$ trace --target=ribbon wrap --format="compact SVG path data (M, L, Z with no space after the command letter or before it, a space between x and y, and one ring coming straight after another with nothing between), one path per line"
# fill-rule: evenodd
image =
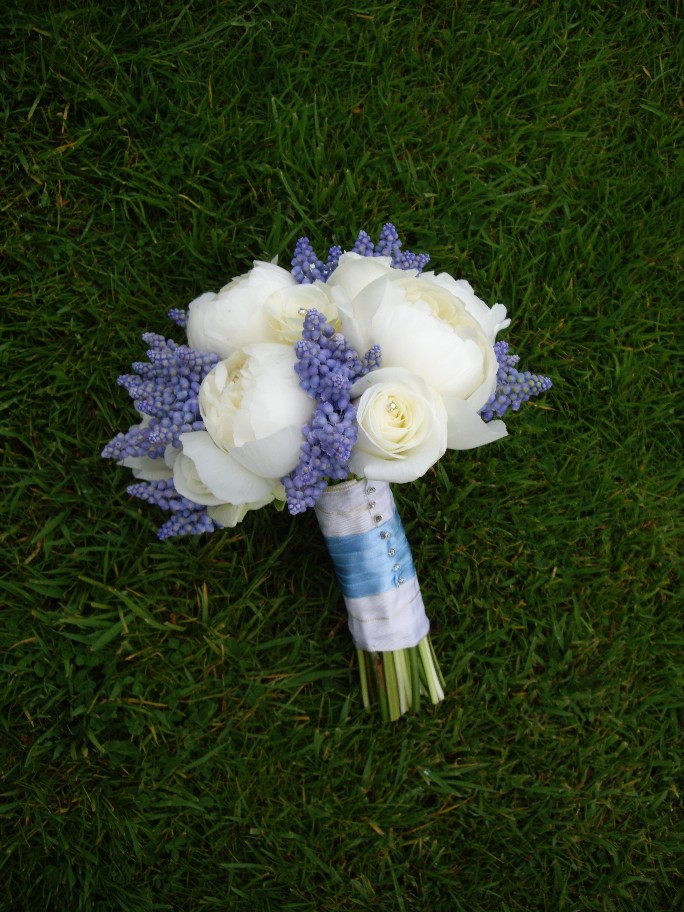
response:
M368 652L386 652L415 646L429 633L429 623L424 607L410 548L388 482L360 480L347 482L326 488L314 508L339 580L348 614L349 627L355 646Z

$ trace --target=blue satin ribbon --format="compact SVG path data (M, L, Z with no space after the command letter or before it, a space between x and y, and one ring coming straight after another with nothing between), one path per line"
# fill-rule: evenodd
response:
M346 598L361 598L380 594L400 585L399 579L407 580L414 576L416 572L410 549L399 514L396 510L391 518L365 533L336 537L326 537L325 542L333 561L343 594ZM388 554L394 548L394 554ZM398 564L398 569L392 569Z

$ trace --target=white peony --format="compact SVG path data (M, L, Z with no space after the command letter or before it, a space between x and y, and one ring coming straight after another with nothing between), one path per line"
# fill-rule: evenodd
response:
M217 293L205 293L189 304L187 334L190 347L203 352L214 352L224 359L247 345L264 342L278 342L292 344L301 337L303 311L313 308L323 312L333 324L337 319L337 312L330 293L321 281L307 286L298 284L290 272L273 263L255 262L254 267L249 273L235 278Z
M218 448L207 432L193 432L180 435L182 450L176 450L173 465L174 486L179 493L196 503L207 506L209 515L223 526L232 527L242 520L249 510L259 508L273 501L275 497L285 499L280 482L271 482L250 472L228 453Z
M350 470L359 476L387 482L411 482L422 476L445 452L447 445L447 414L441 395L418 376L403 368L381 368L370 373L355 383L352 391L357 409L358 437L350 462Z
M246 344L270 339L268 319L263 306L270 295L285 288L292 288L297 284L290 272L276 264L256 261L251 272L235 278L217 293L205 293L190 303L187 327L188 342L191 348L205 352L214 352L222 358L226 358Z
M446 275L417 275L413 272L391 268L383 257L377 266L368 267L358 255L345 254L330 280L341 317L343 332L358 351L364 352L375 343L381 347L382 367L403 367L420 376L442 396L448 417L447 447L454 449L477 447L506 435L503 421L484 422L477 414L496 387L497 362L493 349L496 333L507 324L504 307L498 304L490 308L476 296L468 282L459 282Z
M303 427L313 415L314 402L301 388L294 369L295 355L292 346L271 343L250 345L218 364L204 379L199 392L200 411L208 434L218 449L255 476L274 483L293 469L299 461Z
M369 284L377 279L390 276L393 271L390 257L369 257L353 252L348 252L341 255L337 267L327 281L327 287L331 289L339 289L341 294L337 300L348 301L354 298ZM416 271L410 270L409 274L416 275ZM407 272L402 272L405 277Z

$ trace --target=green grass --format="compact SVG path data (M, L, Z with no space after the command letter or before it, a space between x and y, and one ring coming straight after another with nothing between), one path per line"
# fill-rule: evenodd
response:
M408 3L143 2L129 3L11 3L2 26L2 368L2 710L0 714L0 907L4 910L126 912L160 910L433 910L437 912L671 912L684 902L683 721L684 696L682 420L683 12L678 2ZM441 707L387 726L364 714L340 597L314 518L260 510L231 533L160 543L154 535L161 518L125 495L128 473L98 458L103 444L135 417L115 378L143 355L143 331L174 332L164 313L248 269L252 258L286 257L302 233L321 251L392 220L412 250L431 252L434 267L468 279L487 302L503 301L514 319L506 336L527 367L553 377L553 391L508 420L510 437L485 449L450 455L419 482L396 492L417 565L448 690Z

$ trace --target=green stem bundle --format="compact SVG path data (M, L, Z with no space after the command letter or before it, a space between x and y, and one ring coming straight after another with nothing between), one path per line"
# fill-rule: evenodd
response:
M357 648L361 689L364 707L369 710L376 703L383 721L395 721L408 711L418 712L422 696L428 696L433 706L444 699L444 680L428 634L414 647L387 652L368 652Z

